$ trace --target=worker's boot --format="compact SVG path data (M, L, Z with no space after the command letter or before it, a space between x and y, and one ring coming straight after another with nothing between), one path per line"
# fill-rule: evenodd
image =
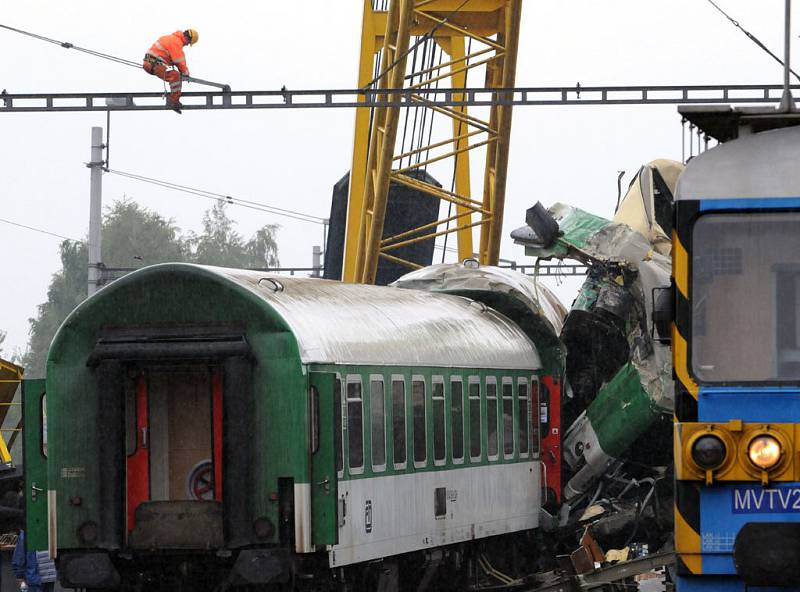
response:
M167 107L175 111L176 113L181 114L182 112L182 104L178 101L173 101L169 99L167 101Z

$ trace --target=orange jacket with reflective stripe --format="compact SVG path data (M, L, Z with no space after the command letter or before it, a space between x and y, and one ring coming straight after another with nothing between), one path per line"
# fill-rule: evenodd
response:
M189 75L189 71L187 65L183 49L184 43L183 31L176 31L174 33L160 37L151 47L148 52L163 59L168 64L174 64L182 74Z

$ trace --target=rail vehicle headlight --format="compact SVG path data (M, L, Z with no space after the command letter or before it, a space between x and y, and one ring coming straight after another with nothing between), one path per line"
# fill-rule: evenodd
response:
M83 523L78 527L77 532L80 541L86 544L92 544L96 542L98 537L98 525L92 521L88 521Z
M756 466L764 470L768 470L776 466L779 462L783 453L782 447L780 443L775 437L768 435L761 435L751 440L748 446L748 456L751 462Z
M699 437L692 445L691 454L693 461L701 468L705 470L712 470L718 468L724 461L726 457L727 449L725 444L718 436L708 434Z

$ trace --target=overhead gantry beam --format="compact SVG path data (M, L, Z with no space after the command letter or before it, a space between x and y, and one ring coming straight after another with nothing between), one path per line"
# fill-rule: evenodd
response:
M782 85L637 85L633 86L555 87L520 87L509 89L487 89L483 87L459 88L425 88L425 103L439 107L457 107L502 105L525 106L655 105L727 104L752 105L779 104L783 91ZM417 107L419 91L413 88L391 89L361 89L313 89L276 91L188 92L182 94L181 99L185 110L357 108L357 116L365 117L368 125L370 107ZM0 113L116 111L147 111L170 110L164 103L165 93L141 93L109 92L105 93L0 93ZM800 92L800 85L791 86L793 92ZM458 80L463 71L453 75ZM451 55L459 55L456 47Z

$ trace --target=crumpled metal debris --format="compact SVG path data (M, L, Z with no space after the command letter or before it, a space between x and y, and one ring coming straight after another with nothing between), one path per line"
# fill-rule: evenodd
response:
M613 222L564 204L557 204L546 210L558 224L560 234L550 245L528 242L537 229L513 231L512 237L526 247L526 254L544 258L575 258L591 268L565 321L561 337L567 349L566 375L573 397L564 402L564 423L569 426L564 439L564 459L578 477L565 488L566 499L572 499L587 491L593 480L607 470L615 458L662 416L671 415L674 395L669 346L657 332L653 332L650 318L659 289L669 285L671 260L656 250L646 238L626 225ZM637 389L642 389L652 404L646 417L640 417L634 433L598 432L602 427L591 423L593 409L595 418L613 415L614 406L631 400ZM599 401L598 396L607 384L624 391L615 399L612 392ZM633 372L638 380L624 380Z
M671 265L672 196L682 165L673 161L655 161L641 168L612 221L559 202L547 209L538 203L526 213L526 225L511 232L514 240L525 247L526 254L541 259L577 259L590 269L559 334L567 349L566 374L569 394L563 401L563 422L570 427L564 433L563 459L572 472L563 494L572 510L568 521L596 519L591 533L608 548L626 547L637 535L661 544L670 531L669 518L654 505L666 506L669 488L658 485L669 482L664 466L671 462L671 420L674 398L668 324L652 313L668 303ZM646 534L637 531L649 515L653 525ZM625 537L610 536L618 525ZM607 511L599 514L598 506L605 507Z

